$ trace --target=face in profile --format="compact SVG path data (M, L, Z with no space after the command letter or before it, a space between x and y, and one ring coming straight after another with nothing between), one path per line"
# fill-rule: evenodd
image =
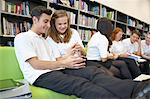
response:
M122 38L123 32L121 31L117 33L115 39L117 41L121 40Z
M130 39L131 37L131 42L133 43L138 42L139 38L139 36L138 35L134 33L135 34L131 35Z
M58 32L62 34L64 34L66 31L68 27L68 17L66 16L62 16L64 17L60 17L55 20L55 26Z
M50 27L50 22L51 16L43 13L40 17L39 20L36 18L34 20L34 25L36 25L38 33L41 34L47 33L47 32Z

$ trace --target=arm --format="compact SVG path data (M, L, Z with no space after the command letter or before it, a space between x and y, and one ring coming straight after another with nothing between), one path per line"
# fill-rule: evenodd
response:
M150 56L147 56L143 54L141 56L146 59L150 60Z
M138 42L138 48L137 52L133 53L136 55L141 56L141 39L139 39Z
M85 60L81 58L79 58L72 56L68 56L70 57L60 58L56 61L48 61L40 60L36 57L33 57L27 60L27 63L28 61L30 65L31 64L33 68L38 69L50 69L54 70L52 69L63 68L81 68L85 67L85 63L84 62Z

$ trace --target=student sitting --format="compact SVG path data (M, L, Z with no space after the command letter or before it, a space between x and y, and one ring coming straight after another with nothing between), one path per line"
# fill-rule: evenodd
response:
M133 79L140 75L141 73L140 69L137 64L135 60L127 57L130 55L127 53L126 48L123 43L122 40L123 30L122 29L117 27L118 28L115 28L111 35L112 44L110 48L110 52L116 54L118 54L119 58L118 56L117 60L121 60L125 61L128 67L128 69L129 69Z

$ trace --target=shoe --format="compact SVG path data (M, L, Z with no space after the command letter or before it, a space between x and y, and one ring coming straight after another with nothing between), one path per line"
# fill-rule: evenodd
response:
M150 79L146 80L145 80L141 82L138 82L136 87L134 88L131 98L136 99L150 99Z

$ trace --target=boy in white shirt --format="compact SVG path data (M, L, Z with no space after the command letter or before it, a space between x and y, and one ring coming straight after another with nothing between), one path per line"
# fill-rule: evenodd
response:
M140 45L141 47L140 33L136 31L132 31L132 33L130 37L130 38L125 39L122 41L125 47L127 52L130 54L135 54L140 56L141 52L141 50Z

